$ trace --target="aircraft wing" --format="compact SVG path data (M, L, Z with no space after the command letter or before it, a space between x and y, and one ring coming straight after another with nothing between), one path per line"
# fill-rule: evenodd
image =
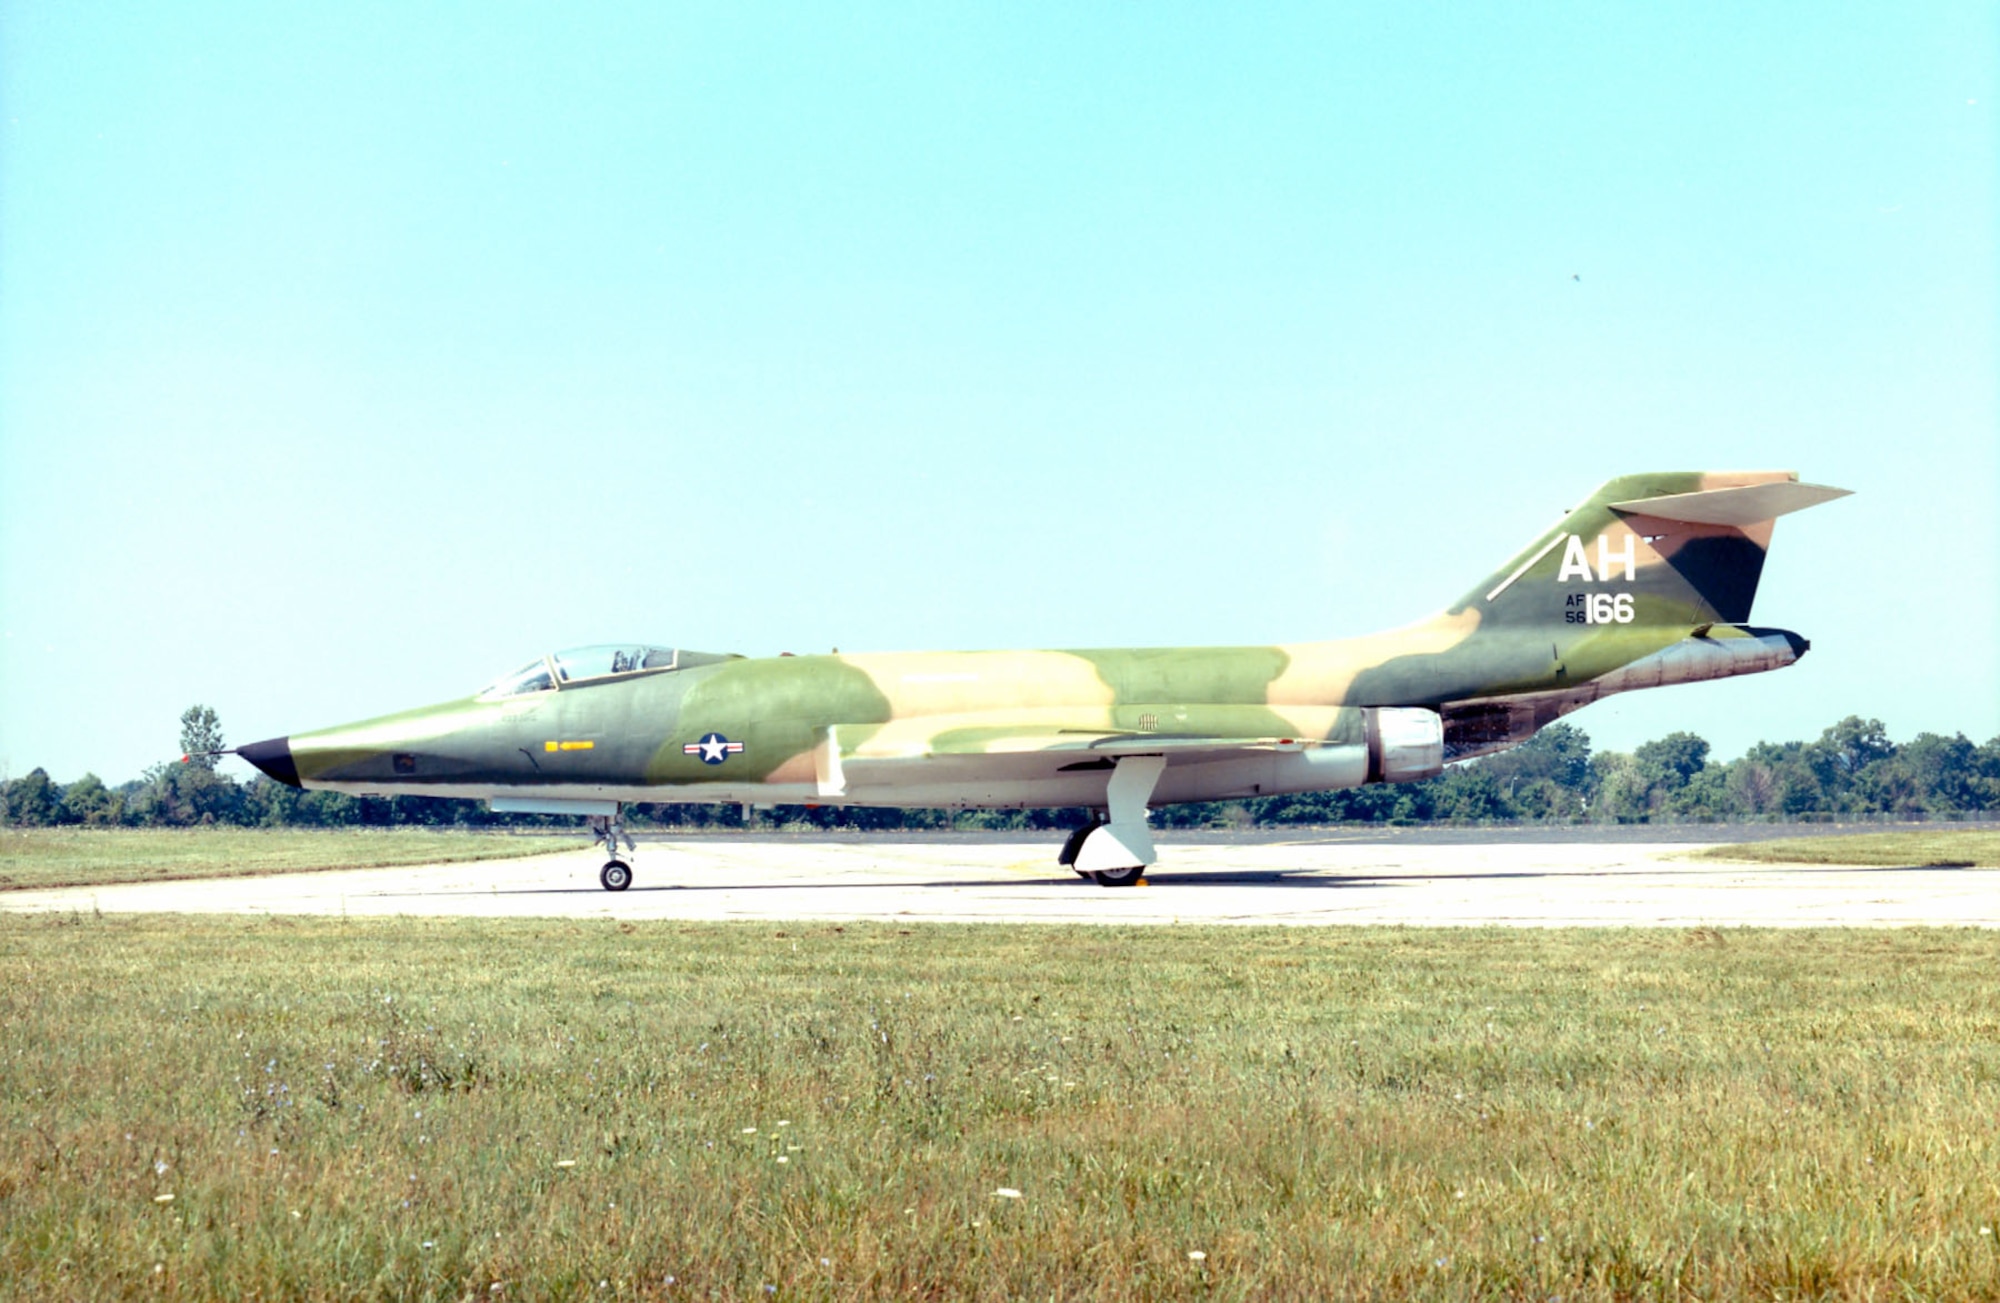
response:
M1116 730L1054 730L1038 727L963 730L959 735L945 734L930 740L921 753L930 758L1054 753L1113 758L1128 755L1164 755L1171 761L1253 750L1300 750L1323 743L1318 739L1285 737L1232 737L1150 733ZM911 750L864 745L854 751L855 758L888 758L910 756Z

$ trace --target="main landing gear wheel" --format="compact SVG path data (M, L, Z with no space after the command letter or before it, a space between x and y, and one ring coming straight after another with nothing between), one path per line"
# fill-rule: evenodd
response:
M1145 867L1157 862L1157 854L1147 823L1147 802L1166 766L1163 755L1123 755L1115 761L1106 788L1105 818L1093 817L1089 824L1073 832L1060 853L1059 861L1103 887L1130 887L1142 884Z
M1075 862L1083 843L1090 833L1099 825L1099 821L1092 821L1072 831L1059 853L1058 860L1059 865L1070 868L1081 877L1090 878L1090 874L1084 870L1076 867Z
M605 890L615 892L625 891L630 885L632 880L632 872L629 866L622 861L613 859L602 867L600 874L600 882Z

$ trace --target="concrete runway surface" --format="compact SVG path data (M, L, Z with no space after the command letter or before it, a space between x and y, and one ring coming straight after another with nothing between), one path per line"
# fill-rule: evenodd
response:
M1162 860L1143 887L1107 890L1055 865L1056 838L980 840L713 838L640 842L632 889L613 895L597 885L601 853L573 851L517 860L0 893L1 910L721 920L850 920L1147 924L1627 926L2000 926L2000 870L1734 865L1678 858L1701 843L1648 841L1278 838L1161 840Z

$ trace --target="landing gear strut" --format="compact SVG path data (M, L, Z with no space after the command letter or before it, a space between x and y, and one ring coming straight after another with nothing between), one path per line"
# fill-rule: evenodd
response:
M1145 868L1158 860L1146 821L1148 800L1165 766L1165 758L1157 756L1124 756L1117 763L1107 786L1108 820L1095 820L1072 833L1059 855L1059 863L1105 887L1135 886L1141 881Z
M624 827L621 802L610 816L591 816L589 823L595 835L595 844L605 845L610 857L600 870L600 883L605 890L615 892L625 891L632 883L631 866L620 857L619 846L621 840L627 853L636 852L636 847Z

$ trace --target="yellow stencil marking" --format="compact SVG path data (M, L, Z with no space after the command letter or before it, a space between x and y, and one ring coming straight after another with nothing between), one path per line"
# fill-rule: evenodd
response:
M594 741L589 740L579 741L563 741L549 740L544 743L545 751L551 753L594 749Z

